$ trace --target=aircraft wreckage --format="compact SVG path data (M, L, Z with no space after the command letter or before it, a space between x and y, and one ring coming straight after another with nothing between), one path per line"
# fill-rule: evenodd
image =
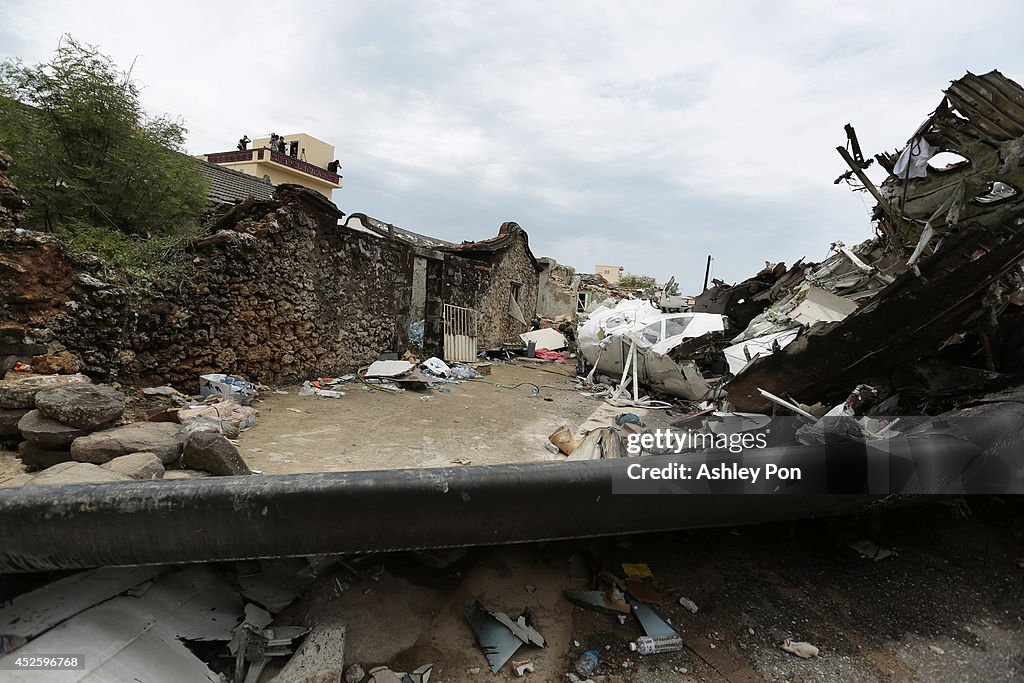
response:
M876 237L851 248L837 242L823 263L774 264L735 286L719 282L698 297L691 310L667 312L647 301L627 301L598 307L578 329L579 351L589 365L586 386L605 384L604 396L615 405L653 403L658 396L686 400L692 410L671 427L712 416L723 418L718 429L758 429L769 412L797 416L796 439L782 442L773 434L766 448L737 454L718 451L643 455L648 469L679 462L756 465L770 462L803 468L804 478L784 485L702 482L671 487L668 493L782 493L799 495L731 495L712 504L700 495L651 495L622 486L636 458L602 456L601 460L367 472L343 472L162 483L141 481L61 487L23 487L0 496L0 514L7 521L0 536L0 572L496 544L774 520L855 511L902 493L1021 492L1024 354L1024 89L995 71L982 76L970 74L950 85L939 105L901 150L865 159L852 126L840 155L849 167L836 182L848 181L875 198ZM870 402L873 415L923 416L920 424L894 426L866 416L845 432L857 409ZM876 187L864 171L875 162L889 175ZM827 418L844 430L838 437L819 421ZM952 165L939 164L940 153L957 155Z
M681 314L662 313L648 302L622 301L613 308L598 308L579 328L582 356L602 374L623 379L621 396L634 399L624 375L631 373L656 392L692 401L712 401L719 409L767 413L775 405L765 394L793 396L806 404L840 402L857 383L883 388L893 410L914 401L948 398L960 390L973 394L1019 384L1024 336L1024 194L1024 89L995 70L982 76L969 74L950 85L936 109L912 135L902 150L865 159L852 126L847 125L848 146L836 148L849 168L836 182L847 181L875 198L876 237L851 248L839 242L832 244L832 255L822 263L770 264L755 276L734 286L719 282L696 298L692 311ZM889 176L877 187L863 171L877 161Z

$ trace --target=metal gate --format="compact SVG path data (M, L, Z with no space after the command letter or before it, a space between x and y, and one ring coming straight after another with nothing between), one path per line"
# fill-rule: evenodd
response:
M477 359L477 312L473 309L458 307L444 303L443 308L444 342L444 358L450 362L471 362Z

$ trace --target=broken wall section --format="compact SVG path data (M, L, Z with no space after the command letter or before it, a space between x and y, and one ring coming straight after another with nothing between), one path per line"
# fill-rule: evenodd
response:
M274 201L244 201L219 221L217 233L197 242L187 256L194 261L195 274L186 281L162 284L146 294L135 289L125 277L93 257L72 254L53 236L0 230L0 317L6 325L26 328L32 340L50 344L51 350L66 348L84 360L84 370L94 376L146 383L177 382L192 384L200 374L225 371L267 382L303 378L314 374L331 375L371 362L382 351L403 350L408 342L413 258L408 246L336 226L340 213L331 203L306 196L307 190L285 186Z

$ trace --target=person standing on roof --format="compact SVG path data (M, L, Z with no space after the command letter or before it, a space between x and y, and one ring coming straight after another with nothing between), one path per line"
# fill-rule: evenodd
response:
M248 135L243 135L243 137L239 139L237 147L238 151L246 151L248 145L251 140L246 136Z

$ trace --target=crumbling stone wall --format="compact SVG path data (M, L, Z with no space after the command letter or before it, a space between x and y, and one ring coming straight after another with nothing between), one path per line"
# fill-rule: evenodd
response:
M488 262L465 258L453 258L450 253L446 259L445 300L455 305L469 307L478 311L478 346L482 348L499 345L507 341L520 342L518 335L527 328L509 315L509 301L513 282L520 285L520 306L527 321L533 316L537 306L538 274L528 250L525 234L520 233L508 248L494 253L488 257Z
M332 203L298 186L280 186L274 201L246 200L218 218L209 236L194 242L184 254L192 273L179 281L159 283L143 291L126 274L90 255L72 253L54 236L15 230L17 217L24 204L0 167L0 337L19 347L18 360L39 353L69 350L82 360L82 370L96 378L148 385L170 382L194 389L198 375L215 372L238 374L255 381L269 383L341 374L372 362L382 352L402 352L408 347L410 323L414 322L414 259L424 251L401 240L337 225L341 214ZM528 321L537 303L537 272L522 231L469 252L427 253L425 309L430 331L438 331L441 301L478 310L480 347L514 341L526 327L508 315L512 282L519 283L521 308Z
M502 253L499 260L494 264L492 272L492 285L481 300L479 306L485 313L482 317L479 334L482 344L490 346L503 341L520 341L518 335L526 331L527 327L508 315L510 293L513 282L520 284L519 305L527 323L536 312L538 288L538 273L527 250L525 237L520 237L509 249Z
M319 225L314 215L295 204L285 204L255 220L255 233L198 249L197 256L202 274L185 292L163 292L140 312L133 374L144 378L165 376L169 370L174 380L187 380L205 372L237 372L264 382L335 375L373 361L382 352L402 350L407 342L412 261L410 252L393 242L331 224ZM182 336L180 329L192 331Z
M573 316L577 311L580 280L572 267L559 264L553 259L542 257L539 261L543 269L539 275L537 313L543 317L554 318L565 315Z
M195 275L184 282L167 283L144 294L131 287L123 276L93 257L71 254L58 239L47 235L0 230L0 320L5 326L26 328L29 342L49 344L51 350L69 349L83 360L83 370L96 377L148 384L170 381L193 387L199 374L221 372L241 374L256 381L271 382L337 374L371 362L382 352L403 350L407 344L412 260L409 248L397 242L336 226L336 218L310 207L301 197L287 197L270 202L250 202L234 225L201 242L187 256L195 261Z

